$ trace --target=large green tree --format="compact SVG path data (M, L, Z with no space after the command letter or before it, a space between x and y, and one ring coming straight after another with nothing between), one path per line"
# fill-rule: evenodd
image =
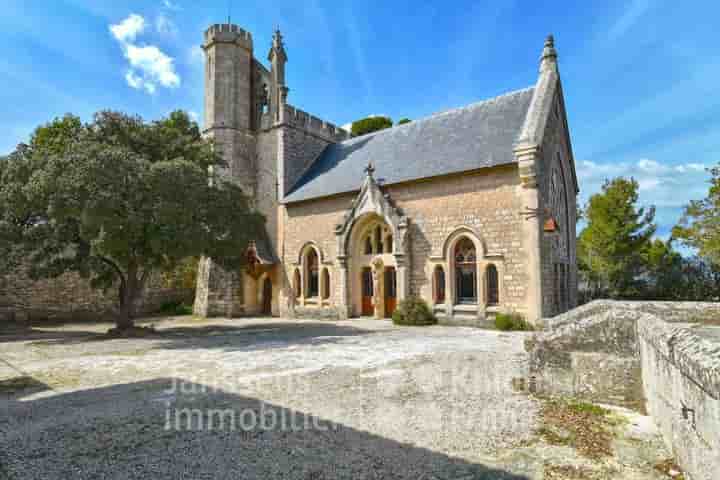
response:
M671 240L667 241L657 238L648 243L647 247L641 254L644 269L643 276L643 297L648 299L669 300L684 298L687 292L686 285L686 263L681 254L674 249Z
M715 266L720 266L720 167L716 167L710 170L711 175L710 186L707 197L701 200L693 200L687 205L678 225L673 230L673 236L685 245L696 250L698 255Z
M580 234L578 244L578 254L579 266L594 295L608 295L613 298L631 297L637 295L642 281L641 276L643 272L643 252L647 251L650 240L656 229L653 223L654 215L654 207L647 209L636 207L638 196L638 184L634 179L619 178L605 182L600 193L593 195L584 209L584 217L588 225Z
M0 167L0 260L6 268L21 261L30 262L30 274L35 278L56 277L71 270L89 279L94 287L106 289L116 287L118 294L117 326L122 330L133 327L134 308L150 275L175 268L190 257L209 256L227 268L238 268L242 263L248 242L263 230L263 217L253 211L240 188L219 178L209 181L208 171L223 164L211 144L202 138L198 126L183 112L175 112L161 120L148 123L137 117L109 111L97 113L89 125L70 115L37 128L28 145L20 145Z

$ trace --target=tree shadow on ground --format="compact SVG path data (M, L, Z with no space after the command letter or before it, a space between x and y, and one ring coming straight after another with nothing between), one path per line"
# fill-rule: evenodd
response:
M235 394L202 385L168 378L66 393L45 398L19 400L0 397L0 471L10 480L31 478L39 480L51 479L134 478L173 479L177 478L334 480L341 479L489 479L528 480L527 476L467 461L332 422L327 419L263 402L259 399ZM530 469L516 464L513 468Z
M230 325L174 326L160 329L155 333L128 339L134 342L148 342L148 347L155 349L222 349L226 351L243 351L266 350L276 348L286 348L290 346L331 344L341 342L343 337L374 334L374 331L346 325L340 325L329 322L275 322L244 324L236 326ZM46 346L84 344L122 339L92 332L54 331L21 338L25 340L32 340L32 346ZM7 340L0 336L0 343Z

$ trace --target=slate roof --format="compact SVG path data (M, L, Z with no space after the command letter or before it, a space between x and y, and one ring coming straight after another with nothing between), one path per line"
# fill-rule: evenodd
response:
M531 87L460 108L440 113L399 126L329 145L295 184L284 199L285 203L295 202L358 190L365 175L364 171L370 161L375 168L375 177L385 185L506 164L514 163L513 146L522 128L535 89Z

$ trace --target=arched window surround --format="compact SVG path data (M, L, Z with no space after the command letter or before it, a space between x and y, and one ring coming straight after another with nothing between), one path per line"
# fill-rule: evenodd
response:
M318 306L329 303L329 298L323 298L323 281L324 271L328 270L328 278L330 274L329 268L324 260L324 255L318 244L312 241L308 241L303 245L299 251L294 275L300 274L300 294L294 289L295 297L299 305Z
M443 253L444 265L446 273L446 290L445 301L457 305L464 302L459 302L457 279L458 272L455 260L455 253L457 245L461 242L468 241L474 246L475 254L475 301L471 304L480 305L484 304L484 272L481 268L486 251L484 244L474 230L469 227L461 226L456 229L448 236L443 244Z
M394 254L394 237L392 227L387 224L382 217L377 217L364 225L359 236L361 252L362 255L370 256L388 254Z

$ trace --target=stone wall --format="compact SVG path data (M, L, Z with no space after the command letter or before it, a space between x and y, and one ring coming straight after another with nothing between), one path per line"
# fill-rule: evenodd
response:
M669 324L650 314L645 314L637 321L642 367L642 380L647 399L648 410L660 429L667 444L690 479L720 479L720 327L714 327L715 332L703 332L703 328L688 328L686 324Z
M641 405L644 400L641 394L639 349L636 323L641 316L648 314L661 318L667 322L703 323L713 320L720 321L720 303L700 302L661 302L647 301L623 302L604 300L597 300L555 317L542 320L546 329L527 342L532 370L540 387L548 393L570 394L593 400L620 404Z
M281 165L280 179L281 197L289 193L290 188L295 184L307 169L329 144L342 139L332 133L345 131L321 121L287 105L284 119L285 123L280 137ZM315 119L311 124L309 118ZM326 124L327 130L321 126Z
M641 312L635 310L627 311L616 308L611 302L590 304L567 313L563 319L554 324L546 320L549 329L534 336L526 345L530 354L530 368L540 392L547 394L567 394L590 400L623 405L641 405L643 400L640 378L640 370L635 323Z
M546 394L567 394L596 401L646 408L660 428L666 441L690 479L720 478L720 303L686 302L619 302L602 300L593 302L551 319L544 319L545 329L526 343L530 356L530 368L537 391Z
M339 269L336 261L337 253L337 246L335 232L335 225L339 223L353 199L353 194L346 194L316 201L312 201L289 205L282 209L284 217L283 226L284 247L282 260L284 269L285 287L281 293L280 307L282 316L295 315L293 311L294 301L291 283L295 270L302 268L298 261L302 247L311 242L319 251L321 265L329 270L330 282L330 297L328 302L331 306L325 309L315 309L320 316L341 316L336 309L340 302L342 292L339 280ZM326 312L321 310L331 310Z
M16 271L0 276L0 308L6 320L11 317L27 319L33 322L52 321L72 321L94 320L111 315L117 304L117 289L111 289L105 292L91 288L89 281L74 273L68 273L54 279L33 280L28 276L26 267L20 267ZM137 313L146 314L157 312L163 303L177 301L192 302L195 290L169 287L160 275L154 275L148 282L145 293L136 307Z

